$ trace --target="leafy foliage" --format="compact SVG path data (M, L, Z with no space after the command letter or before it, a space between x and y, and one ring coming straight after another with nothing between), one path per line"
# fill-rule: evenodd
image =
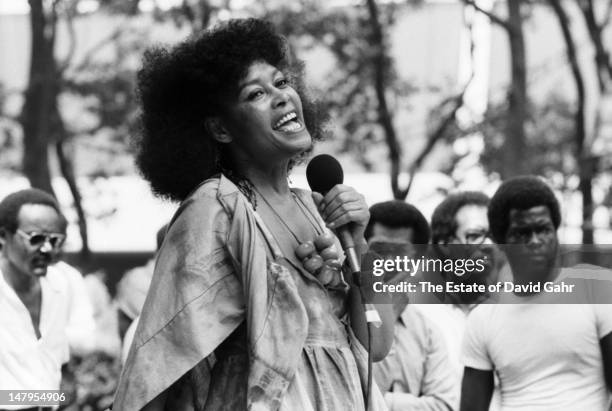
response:
M527 148L529 155L524 155L525 167L530 173L544 176L551 181L564 180L570 176L578 174L578 166L575 156L575 143L573 119L573 106L559 95L552 95L544 104L532 105L526 127L527 137ZM489 173L494 173L501 169L501 165L504 160L504 143L507 117L505 115L505 104L501 103L490 107L485 116L485 121L476 128L483 134L485 144L481 159L483 165Z

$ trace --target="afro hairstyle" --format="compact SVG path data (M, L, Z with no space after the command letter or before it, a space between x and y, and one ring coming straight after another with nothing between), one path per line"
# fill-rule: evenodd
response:
M176 201L182 201L204 180L222 172L240 186L244 179L239 178L221 145L215 141L205 124L208 118L222 115L227 108L237 97L239 81L245 76L253 63L263 61L285 73L289 82L301 98L305 122L314 141L323 139L324 133L323 125L327 119L320 107L309 99L303 84L303 64L291 61L284 38L277 33L271 24L262 20L250 18L230 20L170 48L154 47L145 52L141 68L137 75L137 94L142 108L139 121L140 131L132 143L136 154L136 163L142 174L149 182L154 193L162 197ZM290 166L304 158L309 153L302 153Z
M541 178L532 175L515 177L507 180L502 183L492 198L488 211L488 218L491 231L494 241L500 244L504 243L509 225L509 214L512 209L525 210L538 206L546 206L549 210L555 229L559 227L561 219L559 203L552 190Z

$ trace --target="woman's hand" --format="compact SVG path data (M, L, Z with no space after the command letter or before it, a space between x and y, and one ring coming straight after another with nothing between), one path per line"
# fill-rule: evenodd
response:
M364 234L370 215L364 196L351 187L341 184L334 186L324 197L319 193L313 192L312 197L319 210L322 217L328 227L335 230L340 227L345 226L347 227L356 245L361 245L365 243Z

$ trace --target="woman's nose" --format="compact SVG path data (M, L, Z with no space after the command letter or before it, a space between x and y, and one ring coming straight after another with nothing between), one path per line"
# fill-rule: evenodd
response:
M284 89L274 88L273 95L273 106L276 107L281 107L285 105L286 105L289 100L289 96L286 90Z

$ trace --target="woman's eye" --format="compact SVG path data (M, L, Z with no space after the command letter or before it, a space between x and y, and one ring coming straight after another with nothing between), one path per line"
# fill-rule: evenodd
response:
M250 93L249 93L247 97L249 100L253 100L257 98L262 95L263 95L263 91L261 90L255 90Z
M283 78L276 81L276 87L281 88L287 86L289 84L287 79Z

